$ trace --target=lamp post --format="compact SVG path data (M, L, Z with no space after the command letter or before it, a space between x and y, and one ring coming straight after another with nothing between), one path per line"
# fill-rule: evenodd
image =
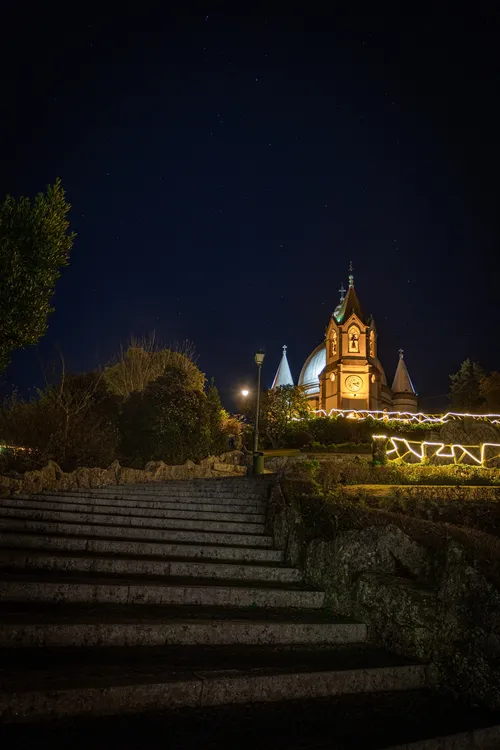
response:
M255 354L255 359L258 369L257 391L256 404L256 409L254 433L254 443L253 458L254 474L262 474L264 469L262 457L259 454L258 448L259 434L259 424L260 402L261 380L261 370L265 355L261 350Z

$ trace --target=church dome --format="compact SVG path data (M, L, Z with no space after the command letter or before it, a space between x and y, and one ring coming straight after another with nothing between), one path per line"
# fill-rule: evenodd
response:
M311 395L320 392L319 376L326 365L326 345L323 341L309 356L305 362L299 377L299 385L303 387L306 394Z

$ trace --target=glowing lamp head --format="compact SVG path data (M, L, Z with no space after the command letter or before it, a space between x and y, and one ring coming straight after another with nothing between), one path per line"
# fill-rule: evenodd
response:
M247 389L242 389L241 394L242 396L247 397L249 394L249 390Z
M260 351L255 354L255 360L256 364L260 366L263 363L265 355L264 352Z

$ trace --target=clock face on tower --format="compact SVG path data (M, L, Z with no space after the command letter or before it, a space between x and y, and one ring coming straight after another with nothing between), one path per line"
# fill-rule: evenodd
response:
M351 375L346 378L345 382L345 386L347 390L354 392L358 392L362 387L363 383L362 378L356 375Z

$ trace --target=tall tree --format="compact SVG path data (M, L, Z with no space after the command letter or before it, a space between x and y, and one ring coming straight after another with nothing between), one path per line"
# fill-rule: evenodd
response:
M496 413L500 413L500 372L494 371L482 378L480 388L481 394L485 400L488 411Z
M132 337L126 349L121 347L119 352L105 369L104 376L107 386L113 394L126 398L132 393L141 392L150 384L162 376L167 368L175 368L183 373L185 381L185 386L203 391L206 379L195 363L196 356L193 344L187 341L180 345L169 348L162 348L153 332L147 336L139 338Z
M262 433L272 444L273 448L280 448L287 428L293 419L301 419L306 417L309 413L308 401L303 391L299 386L285 385L269 391L264 395L262 409Z
M26 196L17 200L8 195L0 206L0 373L9 363L12 350L35 344L46 332L48 315L53 311L50 302L61 267L68 264L69 256L75 235L70 231L67 216L70 206L66 199L59 178L54 185L47 187L46 193L39 193L32 202Z
M485 375L483 370L480 365L470 359L468 359L463 362L458 371L450 376L450 395L452 408L460 411L467 410L474 412L480 411L484 406L484 399L481 389L481 383Z

